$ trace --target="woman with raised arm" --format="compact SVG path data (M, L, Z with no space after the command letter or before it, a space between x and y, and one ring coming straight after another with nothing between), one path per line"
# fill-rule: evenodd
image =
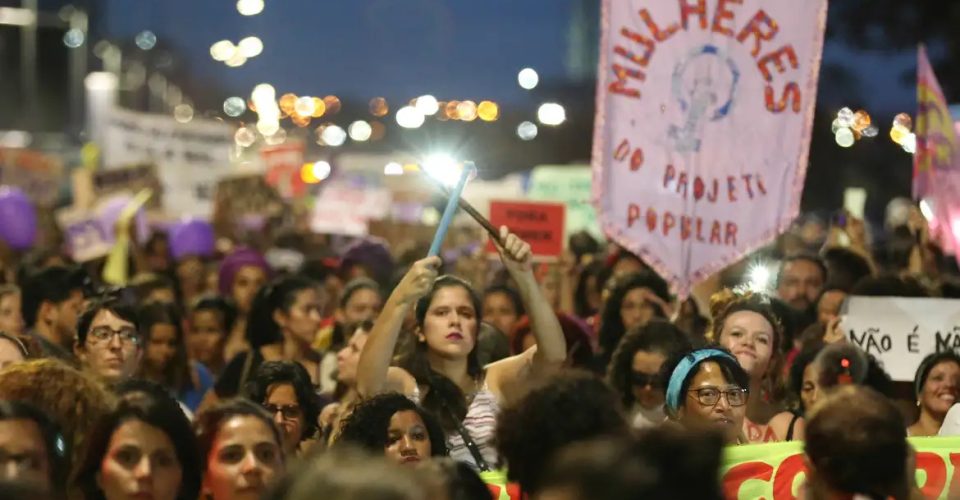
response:
M416 262L391 295L377 320L360 357L358 372L358 392L365 397L392 391L407 395L437 416L447 435L447 442L452 458L470 463L476 470L489 470L497 466L497 456L492 441L501 403L510 398L519 381L563 365L566 355L565 341L555 313L542 295L532 270L530 246L508 231L507 227L500 227L502 246L498 248L504 265L516 283L531 322L538 347L482 368L477 360L476 341L482 307L479 296L464 280L451 276L437 277L441 259L432 256ZM390 366L403 321L411 309L415 310L417 322L415 351L403 368Z

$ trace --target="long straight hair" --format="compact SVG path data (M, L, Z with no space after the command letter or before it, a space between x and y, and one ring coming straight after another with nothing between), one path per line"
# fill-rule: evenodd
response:
M177 308L169 304L159 303L150 303L143 306L138 313L141 335L144 339L145 349L149 347L151 341L152 327L156 325L171 325L176 333L176 353L171 362L163 368L162 383L167 388L179 393L194 387L191 367L187 353L182 318Z
M437 416L445 431L453 433L466 416L467 406L466 396L457 384L431 367L428 358L429 346L424 342L417 342L412 354L404 367L414 376L418 383L426 386L429 390L420 402L423 407ZM443 288L460 287L467 291L476 314L477 330L472 333L476 341L481 321L482 302L478 295L467 282L455 276L445 275L436 279L428 293L416 303L416 319L418 327L423 328L428 311L437 292ZM483 372L477 353L477 342L468 355L467 372L472 379L479 382Z

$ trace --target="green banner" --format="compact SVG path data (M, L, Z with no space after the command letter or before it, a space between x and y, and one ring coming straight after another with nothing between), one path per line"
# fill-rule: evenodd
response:
M771 500L790 500L801 498L801 489L805 476L803 442L794 442L739 446L726 448L722 473L725 497L732 500L762 499ZM917 451L917 483L926 498L957 498L960 493L960 475L955 473L960 461L960 438L948 437L911 438L910 442Z
M597 238L604 238L596 213L591 201L592 193L592 175L590 167L586 165L542 165L534 168L531 173L527 195L530 200L541 201L553 201L566 205L565 234L569 235L581 230L587 230Z

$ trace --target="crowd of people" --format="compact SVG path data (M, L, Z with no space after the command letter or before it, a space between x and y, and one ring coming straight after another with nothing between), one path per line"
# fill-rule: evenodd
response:
M742 271L734 267L718 277L707 301L672 297L667 282L637 256L579 232L570 238L571 255L554 264L535 264L530 245L501 227L498 264L466 278L451 274L465 263L393 252L383 239L361 238L338 255L311 256L315 249L286 245L301 256L295 267L269 262L267 249L239 246L218 255L172 255L168 236L159 231L135 250L126 286L104 287L98 262L74 263L57 251L34 250L8 268L0 292L0 498L195 500L338 498L486 500L503 487L512 497L551 500L725 497L719 474L724 447L802 440L806 457L805 498L918 498L914 453L906 437L960 434L960 355L951 351L930 354L918 368L912 388L894 383L877 360L844 339L839 311L850 295L956 297L952 266L913 217L873 242L857 225L810 231L801 224L769 251L780 259L774 285L767 291L740 287Z

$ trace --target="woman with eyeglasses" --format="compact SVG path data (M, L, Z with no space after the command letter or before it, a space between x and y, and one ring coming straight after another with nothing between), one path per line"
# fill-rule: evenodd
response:
M754 396L746 408L746 417L744 421L744 434L750 443L778 442L803 439L804 422L801 417L788 411L782 403L782 386L781 382L783 358L781 347L785 338L783 325L769 298L763 295L750 293L737 293L730 290L724 290L711 297L711 315L713 319L707 333L707 338L732 352L750 378L749 389Z
M639 429L656 425L667 419L664 410L664 385L660 374L663 363L678 353L688 351L693 347L680 328L664 320L654 319L644 326L630 331L624 336L614 353L607 375L607 381L619 394L624 408L628 411L633 428Z
M666 387L666 410L669 417L687 428L714 429L721 430L728 445L746 444L742 429L750 394L749 389L750 378L733 355L721 347L709 347L679 354L665 363L662 372Z
M267 362L260 366L252 379L245 388L244 395L250 400L261 405L267 412L281 431L284 451L287 456L292 457L296 456L302 442L315 436L318 428L319 405L308 375L304 368L298 363L290 361Z
M81 315L78 321L74 352L83 370L111 386L134 376L137 372L143 353L142 342L138 329L138 320L135 309L124 301L111 298L94 300Z

